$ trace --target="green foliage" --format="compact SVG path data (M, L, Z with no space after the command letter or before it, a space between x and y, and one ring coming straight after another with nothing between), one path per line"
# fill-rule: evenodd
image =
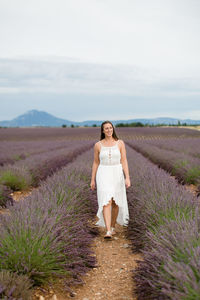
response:
M186 122L182 123L179 120L178 123L174 124L169 124L159 123L155 124L149 123L144 124L140 122L124 123L120 123L116 124L116 127L164 127L162 126L176 127L185 126L183 127L192 126L200 126L200 124L187 124Z
M24 159L26 156L25 155L17 154L12 157L15 161L18 161Z
M174 247L174 251L172 257L173 261L176 262L184 262L185 264L189 264L192 257L194 257L194 252L195 248L200 247L200 238L198 238L193 240L190 240L189 244L187 240L186 239L184 247L182 245L176 244L176 247ZM196 276L198 281L200 281L200 274L197 272ZM189 254L188 252L189 249Z
M80 126L78 125L71 124L71 128L78 128Z
M190 168L187 172L186 177L186 183L195 184L199 182L200 178L200 167L192 167L194 168Z
M15 155L14 154L13 159L17 161L21 160L21 156L19 155Z
M66 128L67 126L68 125L64 124L63 123L62 128Z
M30 178L25 176L23 175L25 174L16 174L18 173L14 171L16 170L5 170L1 172L0 177L0 183L4 185L5 185L10 188L14 191L22 190L26 190L29 186L30 188Z
M10 192L12 192L10 188L9 188L4 185L0 184L0 207L6 207L8 203L11 204L13 203L13 200L10 194L12 193Z
M11 299L10 297L12 296L12 299L25 299L27 300L31 299L31 294L32 294L31 290L32 284L28 276L24 275L18 275L20 274L10 272L6 270L2 270L1 272L0 270L0 285L2 289L2 291L0 291L0 299Z
M116 127L144 127L145 125L143 123L139 122L135 122L131 123L120 123L116 124Z
M59 247L59 240L57 246L53 250L52 245L51 234L47 235L47 234L41 236L40 232L36 233L36 231L21 226L19 230L14 235L10 234L9 230L4 233L4 237L1 242L0 256L4 258L0 261L0 269L9 270L13 272L16 271L20 274L26 274L30 278L37 284L45 283L52 275L52 270L54 270L54 274L61 275L65 272L60 262L62 254L58 251ZM16 227L20 225L16 223Z
M186 168L189 162L186 160L178 160L174 165L172 171L172 175L176 175L178 169Z
M149 230L155 233L158 229L159 231L159 227L166 224L166 221L175 221L177 222L183 220L181 219L188 220L191 218L191 214L194 215L194 210L191 210L191 206L185 206L185 207L178 205L174 205L176 206L170 207L167 209L155 211L157 212L155 214L151 216L151 220L149 226Z

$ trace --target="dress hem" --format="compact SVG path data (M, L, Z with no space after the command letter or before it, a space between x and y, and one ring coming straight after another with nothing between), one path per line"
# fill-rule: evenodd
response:
M128 226L129 220L129 215L128 210L127 201L123 201L123 203L121 206L119 199L123 199L120 197L122 196L120 192L118 193L108 193L104 192L106 196L105 197L103 202L101 202L101 204L98 209L97 216L99 219L95 225L102 227L106 227L105 224L103 214L103 206L109 204L111 197L119 207L119 210L116 222L117 224L125 226ZM112 210L112 205L111 208Z

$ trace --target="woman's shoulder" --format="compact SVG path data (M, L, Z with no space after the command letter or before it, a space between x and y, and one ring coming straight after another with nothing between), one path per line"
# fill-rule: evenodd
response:
M124 145L124 141L120 139L119 138L117 142L121 145Z
M117 140L120 151L124 149L125 145L123 140L119 139L118 138L118 142Z
M101 145L101 141L99 141L94 144L94 148L99 149Z
M95 144L95 146L98 145L102 144L101 143L101 141L97 141Z

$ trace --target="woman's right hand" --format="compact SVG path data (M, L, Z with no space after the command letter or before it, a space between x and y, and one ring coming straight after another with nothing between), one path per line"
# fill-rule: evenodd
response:
M91 190L95 190L96 185L94 180L91 180L90 186L91 188Z

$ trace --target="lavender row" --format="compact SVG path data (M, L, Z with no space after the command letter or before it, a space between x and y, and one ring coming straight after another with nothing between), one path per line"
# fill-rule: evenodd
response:
M99 134L99 128L94 128L90 127L86 128L55 128L57 127L51 128L40 127L36 128L12 128L0 129L0 141L41 141L45 142L51 140L76 140L76 141L81 139L86 140L96 139Z
M151 145L153 145L162 149L173 151L179 153L183 153L187 155L190 155L195 157L200 158L200 138L186 138L180 137L182 138L173 138L166 140L167 139L162 139L146 140L145 143L147 143Z
M0 141L41 141L45 142L51 140L76 140L76 141L81 139L86 140L91 140L98 139L100 135L100 129L93 127L89 127L85 128L14 128L0 129ZM130 128L116 128L118 135L125 139L144 139L148 138L157 139L164 138L168 139L174 137L180 138L185 137L200 137L200 132L196 130L193 130L185 128L168 128L156 127L134 128L128 127Z
M89 181L91 170L91 165L92 149L78 157L75 161L59 171L43 183L38 190L33 192L30 196L10 207L10 215L0 215L0 224L1 228L0 235L0 296L8 295L10 291L13 298L18 297L23 299L24 292L28 295L30 290L24 287L24 281L20 280L20 276L26 276L26 285L30 286L47 283L51 280L55 281L62 277L66 291L71 291L70 286L76 284L82 283L81 276L86 273L89 269L96 266L96 260L90 247L91 241L98 233L97 228L91 227L90 222L91 218L95 216L97 209L96 192L89 191ZM17 296L15 290L9 289L4 282L14 275L18 277L19 284L16 288Z
M40 140L40 141L35 140L37 141L32 140L34 141L2 141L0 145L0 166L2 166L6 164L14 164L16 161L23 160L33 155L41 154L46 152L53 151L61 149L65 149L69 147L69 145L76 145L78 141L72 140L63 140L59 141L54 140L44 141Z
M68 142L74 143L80 140L93 140L99 137L99 128L49 128L9 128L5 130L0 130L0 138L1 142L0 147L0 165L3 165L7 163L15 163L15 161L22 160L31 155L62 148L64 148ZM200 132L194 130L175 128L117 128L118 135L125 139L130 140L134 139L139 140L148 140L148 143L152 141L160 145L159 141L167 140L168 141L176 139L177 140L186 138L186 145L195 140L197 141L200 136Z
M78 156L78 155L92 147L93 142L89 141L81 141L74 143L69 142L68 145L65 149L59 149L31 156L24 160L16 162L14 165L6 165L0 168L0 183L1 183L9 187L13 190L21 190L26 189L31 186L35 186L39 185L41 181L45 179L59 169L70 162Z
M138 266L133 275L136 286L135 292L138 296L138 300L165 299L171 299L175 300L186 299L200 299L200 288L199 284L200 272L200 205L199 198L195 197L166 172L160 169L134 150L127 147L127 153L130 171L132 186L127 190L130 216L129 224L127 230L127 236L132 242L132 250L143 254L143 261L138 261Z
M132 148L141 153L146 157L150 159L155 164L169 172L177 178L180 182L192 184L196 184L200 190L200 158L194 157L188 154L182 153L178 153L173 151L162 149L149 143L136 141L127 141L127 144Z
M122 139L131 140L135 139L138 140L144 140L149 139L156 140L165 139L167 140L173 138L181 138L185 137L186 138L190 138L188 137L195 138L193 137L199 138L200 136L200 131L188 129L186 128L176 128L150 127L143 127L139 128L117 128L117 131L122 138Z

